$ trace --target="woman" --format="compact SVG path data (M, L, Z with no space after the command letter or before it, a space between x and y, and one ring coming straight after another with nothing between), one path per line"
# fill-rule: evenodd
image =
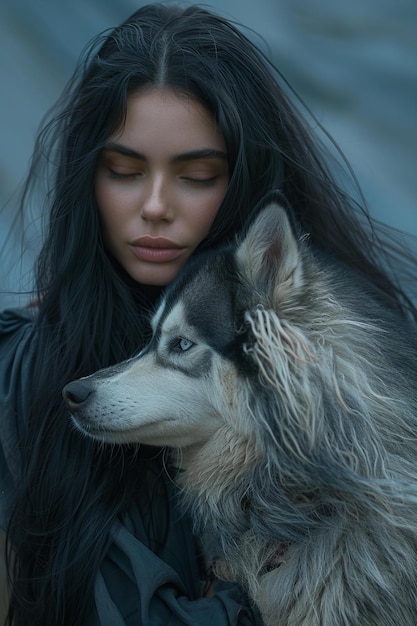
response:
M233 240L262 196L275 189L282 192L314 244L356 268L371 284L383 301L401 315L417 315L407 296L382 267L381 252L389 258L390 245L383 246L354 203L334 182L319 145L283 91L278 73L246 37L230 23L203 10L148 5L93 44L61 98L54 117L38 138L31 170L23 198L24 205L38 176L38 168L48 166L50 221L36 268L36 303L22 311L4 312L0 320L3 521L12 551L8 564L13 582L9 621L16 625L217 624L253 624L259 619L237 587L218 583L202 598L206 566L187 520L177 509L175 484L159 450L103 447L80 437L71 427L60 393L67 382L125 358L141 349L150 336L148 318L161 292L191 256Z

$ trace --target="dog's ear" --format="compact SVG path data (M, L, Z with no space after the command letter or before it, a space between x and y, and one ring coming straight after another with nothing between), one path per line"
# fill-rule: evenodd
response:
M257 292L265 295L275 303L279 292L283 295L286 287L291 289L300 285L302 278L302 266L299 245L292 229L290 221L284 208L276 203L272 203L265 207L254 220L238 247L236 257L239 268L251 287Z

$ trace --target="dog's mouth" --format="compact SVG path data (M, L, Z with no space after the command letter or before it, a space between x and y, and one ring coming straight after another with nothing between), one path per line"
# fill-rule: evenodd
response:
M106 426L99 425L85 421L80 420L71 415L72 422L78 432L81 432L82 434L102 442L111 444L116 443L122 444L131 442L133 433L135 432L135 428L122 430L118 429L113 429Z

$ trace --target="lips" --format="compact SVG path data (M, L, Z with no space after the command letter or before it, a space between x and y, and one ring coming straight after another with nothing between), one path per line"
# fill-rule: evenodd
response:
M179 257L185 249L166 237L159 237L143 236L129 243L129 245L134 255L140 260L153 263L164 263L172 261Z

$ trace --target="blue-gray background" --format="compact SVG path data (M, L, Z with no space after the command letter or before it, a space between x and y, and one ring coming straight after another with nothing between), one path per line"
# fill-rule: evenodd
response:
M349 160L365 193L371 212L378 219L417 235L417 4L416 0L350 0L346 3L326 0L210 0L205 5L251 28L264 38L263 47L338 143ZM142 4L142 0L0 0L0 207L0 247L15 212L16 192L25 174L39 120L57 97L71 73L79 54L89 39L103 29L116 25ZM0 306L15 303L16 298L3 292L29 283L20 283L18 276L22 273L26 278L36 250L36 243L29 245L22 262L18 240L11 240L8 247L10 263L0 267Z

